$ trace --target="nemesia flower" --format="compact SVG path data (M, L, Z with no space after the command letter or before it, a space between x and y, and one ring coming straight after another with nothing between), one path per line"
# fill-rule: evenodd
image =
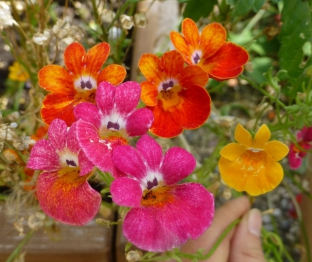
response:
M28 73L23 66L19 63L15 61L12 66L9 67L9 73L8 78L15 81L24 82L28 80L29 79L29 75Z
M148 135L144 135L137 142L136 149L130 146L122 146L116 147L113 151L113 161L117 168L124 172L127 176L117 178L112 183L110 188L113 201L118 205L130 207L130 211L126 214L123 224L123 232L125 236L131 243L144 250L155 252L162 252L180 246L189 239L197 239L210 225L214 215L214 202L213 195L209 192L199 183L190 183L176 184L181 180L187 177L194 170L196 163L195 158L188 152L182 148L174 147L170 149L163 156L161 147Z
M37 170L42 170L38 178L36 195L42 210L48 215L56 220L67 224L76 225L83 225L89 222L97 213L101 203L101 197L99 193L90 187L87 180L92 174L94 170L94 166L80 149L76 136L76 126L75 122L67 131L67 125L63 120L55 119L51 124L48 131L49 139L41 139L33 146L28 163L26 167Z
M262 125L253 138L249 132L240 124L237 124L235 132L235 140L239 143L231 143L222 148L220 152L221 157L218 164L222 180L229 186L238 191L245 191L250 195L254 196L265 193L274 189L281 181L283 177L283 170L281 165L277 162L283 158L288 154L288 147L284 144L275 140L269 141L271 134L269 128L264 124Z
M204 28L200 34L196 24L192 19L187 18L182 21L182 35L177 32L171 32L170 35L171 40L176 49L182 54L184 59L188 64L193 65L197 64L208 73L210 77L219 80L224 80L238 76L243 70L243 66L248 62L249 56L247 51L242 47L230 42L226 42L226 36L227 34L225 29L220 23L212 23L204 27Z
M311 143L312 139L312 127L303 127L302 130L298 131L296 135L297 139L297 144L298 142L299 147L297 146L293 143L290 144L289 149L288 161L291 169L297 169L301 166L303 158L306 156L308 149L309 151L312 147Z
M203 88L206 84L208 80L208 75L198 66L184 66L183 56L174 50L166 53L160 58L153 54L144 54L139 61L139 68L147 80L141 83L142 90L141 99L153 113L155 119L150 131L156 135L167 138L177 136L185 129L194 129L199 127L206 121L210 114L211 106L211 100L207 91Z
M111 156L113 148L119 145L123 145L128 144L130 137L136 136L140 136L146 133L150 127L153 121L153 117L152 113L149 109L145 108L136 109L139 102L141 90L140 85L135 82L129 81L123 83L116 87L108 82L101 82L96 93L96 105L87 102L79 104L75 108L75 115L77 119L77 138L82 149L88 158L100 169L105 172L111 172L114 177L119 176L120 172L115 169Z
M53 119L58 118L64 120L69 127L75 120L73 109L77 104L85 101L95 103L95 92L99 83L103 81L107 81L115 85L121 83L125 77L126 73L125 68L119 65L111 64L101 70L102 65L106 60L109 54L110 50L109 44L104 42L96 45L90 49L87 53L81 44L74 42L67 47L64 52L64 62L67 68L57 65L49 65L42 68L38 73L39 85L44 89L51 93L47 95L43 101L41 112L41 116L45 123L50 124Z

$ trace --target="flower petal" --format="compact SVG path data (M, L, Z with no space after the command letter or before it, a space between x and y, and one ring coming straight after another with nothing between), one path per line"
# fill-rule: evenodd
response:
M144 162L141 156L137 150L130 146L119 146L115 148L114 149L112 155L113 162L117 169L121 170L124 173L140 180L141 179L145 177L147 172L145 163Z
M182 54L183 58L188 64L192 64L191 56L192 54L189 46L185 39L180 33L176 32L172 32L171 31L170 36L171 41L176 49L177 50Z
M274 140L266 143L264 147L265 152L275 161L279 161L285 157L288 153L289 152L289 148L284 144L278 141Z
M87 122L88 122L92 123L95 127L100 128L101 124L101 115L97 106L91 103L85 102L78 104L74 109L74 113L77 120L81 119Z
M52 121L49 127L48 134L49 140L51 144L55 149L56 150L63 150L66 146L67 130L67 126L65 122L63 120L59 119L56 119Z
M163 175L164 180L166 184L167 185L171 185L176 183L180 181L190 175L194 170L196 165L196 161L192 154L187 151L184 149L176 147L171 147L166 153L163 159L161 168L161 172Z
M246 147L240 144L236 143L230 143L221 149L220 154L223 157L231 161L233 161L240 157L242 153L246 150Z
M68 131L66 141L66 147L72 152L78 153L80 149L80 147L77 139L76 130L76 122L74 122L71 126L69 130Z
M312 140L312 127L304 127L302 130L302 138L304 141L311 142Z
M158 97L158 91L157 86L156 86L150 82L146 81L141 83L141 89L142 87L141 94L141 100L148 106L153 106L157 105Z
M143 54L140 59L138 64L141 72L148 81L153 82L157 87L164 79L165 81L164 76L162 72L162 69L160 60L156 55L152 54Z
M115 98L115 105L118 112L122 115L126 115L128 114L136 108L138 104L140 99L141 89L140 85L136 82L132 81L128 81L123 83L116 87Z
M176 77L184 67L184 62L183 58L181 54L175 50L173 50L171 51L165 52L161 58L160 59L161 67L163 72L164 70L166 77Z
M109 82L113 85L117 85L121 83L125 78L127 73L125 68L123 66L114 64L111 64L107 66L98 74L97 81L98 86L101 82L106 81L104 82Z
M153 139L149 136L148 135L144 135L137 141L136 148L146 162L147 162L148 168L154 171L158 171L160 167L162 159L162 149L160 145Z
M271 136L271 133L267 125L263 124L256 133L253 140L252 147L255 148L259 148L264 149L265 143L267 143L269 140Z
M87 176L79 177L79 173L75 172L67 173L60 177L58 173L50 173L46 172L41 174L38 179L36 194L38 198L40 206L45 213L60 222L72 225L77 225L81 226L87 224L98 212L101 202L101 197L99 193L90 187L87 181Z
M213 78L219 80L225 80L231 78L237 77L243 70L243 66L248 62L249 56L247 51L243 48L230 42L226 42L214 55L206 59L201 59L204 60L202 65L201 63L202 68Z
M196 23L192 20L188 18L185 18L182 22L182 27L181 25L182 32L186 41L188 44L189 45L195 48L199 45L200 41L200 38L198 30Z
M92 75L97 75L108 56L110 52L110 46L107 42L103 42L94 46L90 49L89 50L84 58L84 64L85 62L87 72L91 74Z
M210 225L212 221L214 213L214 206L213 195L206 190L202 185L195 183L189 183L172 187L169 192L171 201L162 204L146 207L134 208L129 211L126 216L123 225L123 232L125 236L131 243L144 250L155 252L163 252L180 246L189 239L195 239L201 235Z
M115 97L116 87L111 84L108 82L101 82L98 87L96 93L96 104L98 108L99 108L103 115L107 115L112 111L114 107Z
M141 136L148 132L148 131L152 124L154 120L153 114L150 109L145 108L141 108L136 110L128 117L126 125L126 130L129 136Z
M62 94L54 94L53 93L46 95L46 96L43 101L41 111L41 116L43 120L46 124L50 124L54 119L58 118L63 120L66 122L67 126L69 126L74 122L76 121L73 110L74 107L79 101L75 99L74 95L69 95L65 96Z
M26 167L29 168L36 170L40 170L51 171L57 170L61 167L59 156L56 154L55 149L52 145L48 140L43 139L36 142L31 151L29 160Z
M249 148L250 147L252 146L252 142L253 140L251 134L239 123L238 123L235 130L235 134L234 136L236 141L241 144Z
M178 78L179 84L184 88L189 88L195 85L197 85L203 87L207 84L209 77L207 73L201 68L199 66L193 65L195 66L187 66L182 70L181 71Z
M68 45L64 52L64 62L68 70L75 76L75 75L79 75L82 73L83 67L83 59L86 54L85 55L85 50L83 46L80 43L76 42L71 43L73 44Z
M214 54L222 47L226 40L226 31L224 27L221 24L217 23L212 23L206 26L205 26L201 33L200 49L202 50L203 54L203 59L207 58L213 55Z
M76 93L76 91L74 88L74 83L73 76L64 68L60 66L56 65L48 65L40 69L38 73L38 82L39 86L49 92L61 94L66 95L70 94L72 95Z
M295 170L299 168L300 168L301 164L302 164L302 160L303 160L301 156L300 158L300 155L295 151L294 150L295 145L293 144L291 144L289 148L288 160L289 162L290 168Z
M139 207L141 203L142 195L142 189L139 182L138 181L128 177L121 177L116 179L111 183L110 190L112 196L112 200L118 205L130 207Z
M79 176L83 176L86 175L94 170L95 166L87 157L83 151L81 149L78 154L78 161L80 169L80 171Z

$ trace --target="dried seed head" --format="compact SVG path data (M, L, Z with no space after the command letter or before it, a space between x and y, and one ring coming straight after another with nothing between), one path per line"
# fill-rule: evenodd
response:
M113 11L108 9L104 9L102 12L101 18L102 22L107 23L111 23L116 15L114 11L113 13Z
M5 2L0 2L0 29L7 28L13 26L13 24L18 25L16 21L13 18L11 12L10 6Z
M134 17L130 16L124 14L120 16L120 21L122 25L122 28L126 30L130 30L133 27L134 23L133 18Z
M132 262L140 261L142 257L142 252L137 250L132 250L126 253L126 257L127 261Z
M145 28L147 23L147 21L146 14L143 12L138 12L140 13L136 13L134 16L135 26L141 28Z
M51 40L51 31L49 29L45 29L43 33L35 33L35 34L32 39L33 39L33 40L37 45L41 45L45 46L49 44Z

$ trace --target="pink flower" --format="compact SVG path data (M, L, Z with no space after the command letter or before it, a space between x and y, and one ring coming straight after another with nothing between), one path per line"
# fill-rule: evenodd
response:
M294 143L290 144L289 148L290 148L288 157L289 163L291 169L297 169L301 166L303 158L306 156L308 150L310 150L312 146L311 146L310 142L312 141L312 127L303 127L303 129L297 132L297 142L299 146L298 148Z
M71 225L83 225L89 222L97 213L101 203L101 197L99 193L90 187L87 180L92 174L94 170L94 165L86 158L85 154L81 151L75 134L76 130L76 124L75 122L68 131L67 126L64 120L56 119L51 122L48 132L49 140L41 139L33 146L27 166L27 168L38 170L42 170L37 182L36 192L39 203L44 212L56 220Z
M130 146L122 146L116 147L113 151L113 159L115 166L129 176L116 178L111 185L111 193L113 201L118 205L131 207L130 211L125 215L123 226L123 232L126 238L133 244L142 249L155 252L162 252L180 246L189 239L195 239L201 235L210 225L212 221L214 213L214 202L213 195L209 192L201 185L197 183L193 183L175 184L185 178L194 170L196 162L193 156L182 148L174 147L170 149L163 156L161 148L150 136L144 135L137 142L136 149Z
M112 149L119 145L127 145L130 137L136 136L140 136L146 133L151 126L153 121L153 114L149 109L145 108L136 109L139 102L141 90L140 85L135 82L128 81L116 87L108 82L104 82L100 83L96 92L96 105L87 102L78 104L74 109L75 117L78 119L77 124L77 138L82 149L91 162L104 172L111 172L114 177L122 175L115 167L112 161Z

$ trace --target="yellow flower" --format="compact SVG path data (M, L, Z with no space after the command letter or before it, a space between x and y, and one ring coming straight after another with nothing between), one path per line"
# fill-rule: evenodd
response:
M277 162L286 156L289 150L285 144L275 140L269 141L271 134L269 128L264 124L262 125L253 138L249 132L240 124L237 124L235 132L235 140L239 143L230 143L220 150L221 157L218 164L221 176L224 182L229 186L238 191L245 191L250 195L254 196L265 193L272 190L280 183L283 178L283 170L280 164Z
M16 81L23 82L27 81L29 79L29 75L27 71L25 69L20 63L16 62L14 62L12 66L9 67L9 79Z

